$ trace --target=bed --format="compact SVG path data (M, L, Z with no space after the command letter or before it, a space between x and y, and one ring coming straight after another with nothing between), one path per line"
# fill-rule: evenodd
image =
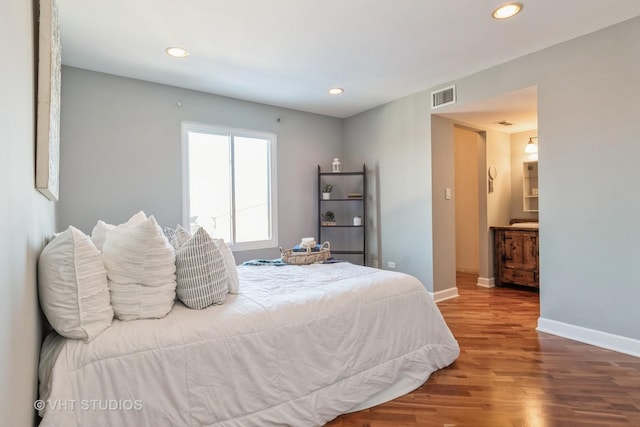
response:
M81 340L64 338L54 333L47 336L42 348L39 372L42 426L267 426L271 425L310 426L321 425L341 414L373 406L410 392L425 382L432 372L452 364L459 354L458 345L429 294L418 280L409 275L345 263L299 266L239 266L240 294L228 295L224 304L197 310L188 309L178 301L166 318L129 321L114 320L110 327L88 344Z

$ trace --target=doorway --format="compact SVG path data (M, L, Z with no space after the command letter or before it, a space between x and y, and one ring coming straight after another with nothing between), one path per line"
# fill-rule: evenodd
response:
M477 286L490 287L495 285L494 275L493 238L490 226L508 226L511 218L529 218L522 213L522 179L511 172L522 170L520 140L528 141L529 137L537 136L537 87L530 87L489 99L455 107L445 113L432 115L432 152L438 154L432 159L434 203L434 221L454 212L437 199L449 182L453 187L455 206L455 227L434 229L434 247L441 249L454 248L438 258L434 255L434 279L444 283L455 280L456 271L478 274ZM498 176L490 182L487 173L489 166ZM451 174L442 166L442 162L450 162L452 169ZM450 138L446 138L448 126Z

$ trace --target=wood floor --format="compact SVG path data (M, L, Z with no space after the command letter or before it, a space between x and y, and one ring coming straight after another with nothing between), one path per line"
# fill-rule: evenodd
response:
M325 427L368 427L437 426L446 427L471 426L475 427L530 426L640 426L640 359L535 331L539 314L538 293L525 289L497 288L488 289L476 287L476 276L458 273L459 297L437 304L461 347L460 357L449 367L434 373L423 386L411 393L395 400L367 410L340 416Z

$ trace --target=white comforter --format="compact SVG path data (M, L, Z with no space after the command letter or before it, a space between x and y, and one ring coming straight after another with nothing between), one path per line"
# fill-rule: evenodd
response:
M297 266L239 266L240 294L227 296L225 304L201 310L191 310L178 303L166 318L156 320L114 321L112 326L90 343L50 335L43 345L40 368L40 398L44 403L42 426L261 426L277 425L304 426L321 425L340 414L380 403L417 388L436 370L452 363L459 355L459 348L433 301L419 281L412 276L343 263L323 265Z

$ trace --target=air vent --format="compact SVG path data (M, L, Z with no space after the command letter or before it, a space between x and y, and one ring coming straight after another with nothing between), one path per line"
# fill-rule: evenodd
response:
M455 85L453 85L431 93L431 108L434 109L442 107L448 105L456 103L456 96Z

